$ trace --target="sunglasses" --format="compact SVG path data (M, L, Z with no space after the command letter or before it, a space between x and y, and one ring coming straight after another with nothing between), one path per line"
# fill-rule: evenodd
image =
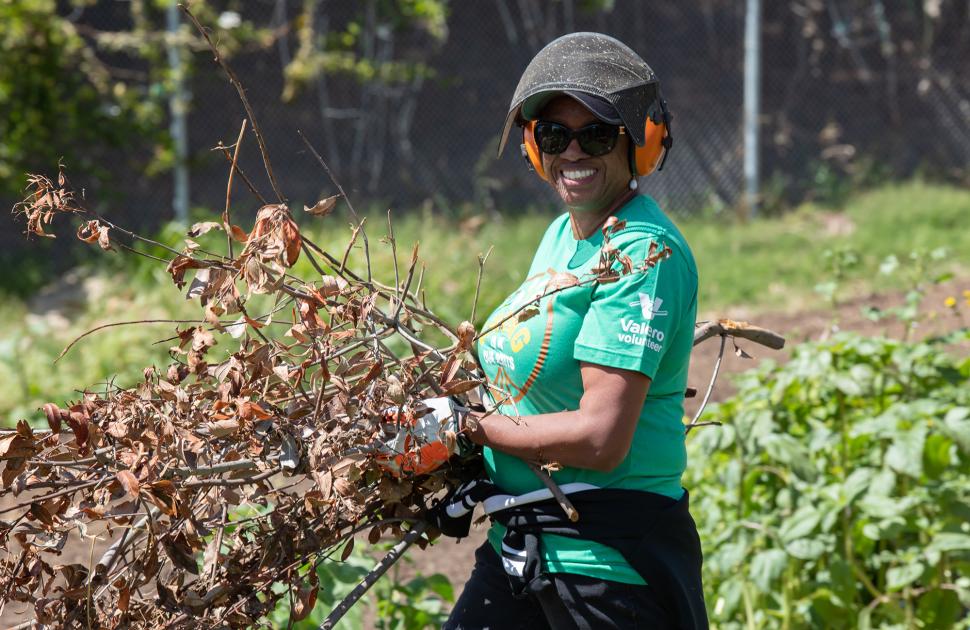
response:
M575 130L569 128L561 124L547 121L540 121L535 124L534 131L534 138L537 145L542 152L548 154L560 154L566 150L573 138L576 138L582 151L590 156L600 156L611 152L615 147L618 137L623 131L622 127L601 122L594 123Z

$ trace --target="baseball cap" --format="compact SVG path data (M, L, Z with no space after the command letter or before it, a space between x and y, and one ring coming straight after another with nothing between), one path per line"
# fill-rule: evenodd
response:
M552 91L536 94L529 98L522 104L521 115L526 120L534 120L538 118L542 110L551 100L560 95L567 95L575 100L601 121L614 125L621 126L623 122L614 106L607 100L592 94L571 90L564 90L560 91Z

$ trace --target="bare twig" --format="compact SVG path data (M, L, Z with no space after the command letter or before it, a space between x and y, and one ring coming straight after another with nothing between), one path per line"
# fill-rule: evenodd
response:
M712 394L718 375L722 361L726 345L727 337L727 333L721 333L721 340L720 347L709 384L701 404L688 425L686 427L685 432L689 433L691 429L699 426L698 421L706 407ZM718 423L704 423L707 424L720 424Z
M234 258L232 227L230 212L230 206L233 178L234 173L236 172L238 159L247 123L245 118L240 127L240 129L234 149L227 182L225 207L222 219L223 225L226 232L227 242L227 246L230 258Z
M94 450L93 456L88 458L67 460L37 459L32 459L28 460L28 464L33 465L39 465L57 467L57 466L80 467L84 467L101 461L100 456L110 453L113 449L109 447Z
M402 301L399 267L397 257L397 249L396 240L394 236L393 227L391 217L391 209L387 209L387 220L388 232L387 239L391 247L392 261L395 279L395 292L398 303Z
M175 469L175 472L185 477L193 476L198 477L221 474L227 472L234 472L257 469L257 463L250 459L242 459L221 463L210 466L191 468L188 467Z
M404 301L410 296L408 294L418 260L418 243L415 243L410 260L407 276L403 287L398 295L398 301L392 318L397 321L404 307ZM438 323L441 328L450 332L450 329L439 320ZM411 310L415 311L420 310L412 306ZM432 314L431 318L436 319Z
M555 498L566 514L570 521L577 522L580 517L578 512L568 498L562 491L548 473L535 464L530 462L529 467L532 471L542 482L545 487L550 490Z
M222 479L214 480L210 479L189 481L181 485L186 488L213 487L234 487L255 484L265 480L283 471L280 469L272 469L256 475L231 479Z
M92 594L92 582L95 574L94 567L94 548L97 537L93 536L89 536L90 540L90 544L88 560L88 572L86 582L86 588L85 609L87 620L87 625L88 629L92 628L92 621L91 614L93 605Z
M97 485L107 480L106 476L98 479L82 483L72 484L66 489L38 497L34 497L27 501L8 507L0 509L0 514L3 514L28 507L33 503L37 503L65 496Z
M361 223L361 218L355 210L351 201L340 183L336 178L326 161L322 157L315 149L303 133L302 130L298 130L297 132L304 144L316 160L326 172L328 176L337 188L341 196L346 202L351 213L357 223Z
M209 576L210 585L214 583L219 564L219 559L225 530L225 526L220 525L218 529L214 543L215 554ZM221 511L221 522L225 523L228 516L228 506L223 504Z
M366 220L365 218L364 220L354 226L352 230L351 238L346 247L341 261L340 262L338 273L343 274L346 270L346 264L350 254L350 252L356 242L358 235L363 234L365 242L365 250L366 248L366 233L363 232L363 227Z
M235 167L235 171L240 175L247 187L255 197L259 200L262 205L266 205L268 202L266 198L262 195L251 180L246 174L244 170L237 164ZM228 148L220 143L213 150L220 150L228 162L232 163L233 158L228 149Z
M206 30L190 10L187 4L179 3L179 8L190 20L205 40L214 56L214 60L223 70L236 91L246 111L256 137L265 169L277 198L280 203L286 203L286 198L282 193L275 177L269 157L264 138L256 119L255 113L245 94L245 90L233 71L209 36Z
M87 331L77 337L66 346L54 361L55 364L58 361L70 351L73 346L77 344L80 340L96 332L109 328L128 325L141 324L157 324L161 323L188 324L205 324L204 320L188 320L166 319L149 319L145 320L135 320L120 322L115 322L101 325Z
M361 227L364 244L367 269L367 281L371 283L372 277L371 264L369 250L369 242L365 231L363 231L363 221L354 208L352 202L326 162L311 144L301 130L297 131L304 144L316 160L322 167L337 188L340 194L345 201L357 225Z
M478 256L478 270L475 293L472 308L470 320L473 324L476 320L477 308L480 295L481 284L484 272L484 267L487 260L493 249L491 245L484 255L480 254Z
M541 300L569 289L576 287L589 286L598 282L598 277L591 276L568 286L562 286L547 290L533 299L523 304L506 315L501 319L477 334L475 340L481 339L489 333L499 328L506 322L514 318L527 309L537 307Z

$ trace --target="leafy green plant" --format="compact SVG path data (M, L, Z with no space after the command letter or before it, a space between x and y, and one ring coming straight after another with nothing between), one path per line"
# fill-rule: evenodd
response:
M316 26L320 0L309 0L303 4L303 11L297 21L299 46L293 59L285 68L285 84L282 95L283 101L290 101L310 83L324 74L342 74L350 76L363 83L372 82L394 85L406 84L435 76L435 70L423 61L423 56L413 54L393 57L373 54L376 39L388 42L397 34L403 32L413 37L422 37L426 42L425 46L437 46L447 39L448 0L393 0L378 2L362 3L359 12L345 24L334 28L332 24L328 33L320 33Z
M817 161L814 166L811 181L811 196L822 205L837 208L842 208L853 191L853 183L843 168L829 161Z
M880 273L885 276L892 277L901 282L905 292L904 304L884 309L869 306L864 312L869 318L877 321L887 317L893 317L903 324L906 338L910 337L917 326L922 316L920 308L930 285L937 285L953 278L954 274L947 270L939 271L939 267L948 259L948 249L939 247L928 252L917 250L911 251L902 264L894 254L886 257L880 266Z
M861 256L857 251L849 248L839 248L835 249L826 249L822 256L827 273L826 280L815 286L815 291L824 297L834 309L838 305L840 297L839 293L851 273L859 267Z
M373 560L361 551L355 551L344 560L324 563L317 568L316 575L319 582L315 603L309 615L297 622L291 619L292 605L284 599L282 604L277 607L268 620L274 628L292 628L296 630L312 630L318 628L326 618L329 613L344 597L348 595L373 566ZM364 626L364 613L368 603L366 598L350 609L336 626L337 630L353 630Z
M449 580L443 574L434 574L430 576L417 575L407 580L402 579L399 566L394 566L390 578L376 584L374 595L377 613L377 628L384 630L407 630L429 628L440 628L447 619L450 606L455 600L454 590Z
M871 189L889 182L892 175L892 168L882 160L869 155L857 156L853 155L848 159L821 159L812 163L809 167L810 175L808 196L820 205L837 210L844 208L852 197L862 191ZM837 156L840 152L836 150L832 156Z
M694 512L704 544L706 589L712 621L717 628L968 628L970 600L970 360L952 358L938 346L842 333L827 341L800 346L786 366L766 364L740 378L738 395L713 409L707 417L725 424L691 438L692 462L685 485L694 488Z

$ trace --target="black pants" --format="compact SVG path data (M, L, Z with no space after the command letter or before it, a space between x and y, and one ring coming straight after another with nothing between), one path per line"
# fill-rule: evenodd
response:
M603 580L575 574L543 573L529 585L530 596L520 599L514 598L500 559L489 543L485 542L476 552L476 562L472 573L443 630L545 630L561 630L578 628L582 630L617 629L641 629L662 630L674 627L665 608L656 600L650 585L634 585Z

